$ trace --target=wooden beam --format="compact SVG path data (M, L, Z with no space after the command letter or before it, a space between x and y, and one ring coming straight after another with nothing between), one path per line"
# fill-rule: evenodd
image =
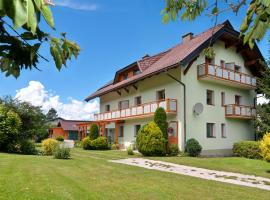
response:
M236 41L229 43L225 43L225 47L226 49L232 47L233 46L237 46L240 42L240 40L236 40Z
M132 85L135 90L137 90L139 88L135 85Z
M126 88L123 89L128 93L129 93L129 90Z
M184 72L184 74L185 76L194 62L195 61L196 61L198 57L197 57L193 59L188 65L185 69Z
M245 62L245 66L248 67L257 63L257 60L250 60L252 61Z
M239 46L238 46L236 50L237 53L239 53L249 50L249 47L245 46L241 46L243 45Z
M118 95L121 96L121 92L119 91L117 91Z

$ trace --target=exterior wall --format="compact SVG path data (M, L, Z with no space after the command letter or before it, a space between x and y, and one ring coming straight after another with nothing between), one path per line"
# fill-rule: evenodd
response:
M68 132L63 130L63 128L59 127L55 127L57 128L51 128L52 132L51 138L55 138L54 139L60 136L62 136L66 139L68 139Z

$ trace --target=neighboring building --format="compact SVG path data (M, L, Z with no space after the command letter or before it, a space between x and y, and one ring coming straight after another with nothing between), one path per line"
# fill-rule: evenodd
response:
M184 146L187 139L194 138L198 140L203 148L203 154L212 155L221 155L230 154L234 143L243 140L254 140L254 132L252 121L256 113L255 106L256 91L256 76L260 76L260 71L266 66L257 45L252 50L239 39L239 32L235 31L229 21L227 21L196 36L191 33L184 35L181 43L168 50L153 56L146 55L141 59L116 72L114 80L108 83L85 99L87 101L100 97L100 113L95 115L95 120L100 126L100 133L124 147L136 141L136 135L141 126L153 120L153 115L157 107L163 107L167 113L169 125L169 142L178 144L181 150L184 150ZM215 52L214 58L210 60L204 57L203 50L211 45Z
M60 120L64 120L64 119L60 117L56 117L58 118L55 118L51 120L47 120L46 123L49 127L56 127L60 121Z
M89 121L69 120L67 120L60 118L57 125L56 126L49 129L49 137L52 138L56 138L59 136L63 136L65 140L80 140L87 136L84 133L84 132L79 131L77 124L83 124L92 123Z

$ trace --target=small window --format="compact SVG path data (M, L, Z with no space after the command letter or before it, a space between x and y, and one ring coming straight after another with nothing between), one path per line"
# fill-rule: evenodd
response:
M225 92L221 92L221 106L225 106Z
M226 125L227 124L223 123L221 125L221 136L222 138L226 138L227 137L226 132Z
M207 132L207 138L214 138L215 136L215 124L213 123L207 123L207 128L206 126Z
M134 71L133 69L133 74L134 76L140 74L140 70L139 69L135 69Z
M157 100L164 100L166 98L165 94L165 90L159 90L161 91L157 91Z
M134 100L134 105L136 106L140 106L142 104L141 97L142 96L137 96L139 97L135 97Z
M236 72L240 73L241 71L241 66L235 65L235 72Z
M134 130L134 137L136 137L137 136L139 131L141 127L141 125L135 125Z
M110 110L110 105L108 104L109 105L105 105L105 112L109 112Z
M129 79L128 78L128 74L126 72L123 76L123 80Z
M123 100L125 101L120 101L118 105L118 106L120 110L123 109L127 109L129 106L129 101L127 100Z
M124 137L124 126L122 124L119 128L119 137Z
M237 105L241 105L241 96L237 95L235 95L235 104Z
M225 67L225 62L226 61L222 60L220 62L220 67L224 69Z
M214 105L214 91L210 90L207 90L207 97L206 102L207 100L207 105Z

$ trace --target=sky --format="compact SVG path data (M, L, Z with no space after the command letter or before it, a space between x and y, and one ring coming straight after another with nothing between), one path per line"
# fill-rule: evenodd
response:
M51 61L50 62L40 61L39 68L43 71L23 71L18 79L11 77L5 77L5 75L0 73L0 96L10 95L24 101L28 101L37 106L42 106L45 113L53 106L62 117L69 119L91 119L93 113L99 111L99 105L98 98L88 103L83 101L86 97L104 84L112 79L116 71L141 58L146 54L152 55L159 52L167 49L175 45L181 41L181 36L189 32L197 34L213 26L213 20L204 14L193 22L180 20L166 24L162 23L161 11L165 5L164 0L135 0L131 1L123 0L53 0L57 4L52 9L56 26L56 31L49 30L43 22L42 26L54 36L62 32L66 32L69 39L74 41L79 44L81 48L81 52L77 60L68 61L68 66L59 72L55 67L50 55L46 43L39 52ZM242 8L236 17L233 13L227 13L220 15L217 22L221 23L229 19L236 30L239 30L246 8ZM267 37L258 44L264 56L268 59L268 46Z

